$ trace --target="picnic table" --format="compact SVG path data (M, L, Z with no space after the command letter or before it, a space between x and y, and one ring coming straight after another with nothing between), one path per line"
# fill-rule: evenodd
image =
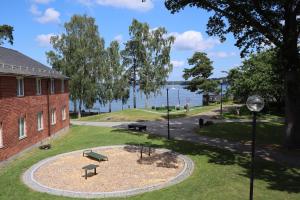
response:
M90 164L85 166L81 169L84 169L85 171L85 179L87 179L87 174L88 170L94 170L94 175L98 174L96 172L96 168L100 166L98 165Z

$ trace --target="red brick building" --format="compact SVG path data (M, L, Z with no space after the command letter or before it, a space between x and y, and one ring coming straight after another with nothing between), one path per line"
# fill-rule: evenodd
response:
M38 143L43 140L55 135L60 132L66 131L69 127L69 104L68 81L67 77L56 71L14 50L0 47L0 162Z

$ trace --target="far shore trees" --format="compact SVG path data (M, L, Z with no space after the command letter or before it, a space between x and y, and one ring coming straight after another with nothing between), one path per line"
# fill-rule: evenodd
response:
M65 32L59 36L55 36L51 37L51 41L54 51L47 52L48 62L56 69L67 75L70 79L69 83L70 93L70 97L76 106L77 99L79 102L78 116L80 119L83 103L87 109L92 107L97 98L97 82L102 65L104 46L104 40L99 36L98 27L95 23L95 19L84 15L73 15L70 21L64 24Z
M291 148L300 147L300 55L299 50L300 20L299 16L300 12L300 4L299 0L274 0L270 1L248 0L243 1L231 0L186 0L182 1L176 0L165 0L166 7L173 13L177 12L187 6L197 7L213 13L213 16L210 17L207 26L207 31L209 35L219 36L222 42L226 39L226 34L232 33L236 41L236 46L242 48L241 55L243 56L250 51L258 50L267 46L278 48L279 67L278 74L282 77L284 81L285 123L286 127L285 132L285 140L287 147Z
M213 68L212 64L213 62L208 58L206 53L200 52L195 52L192 57L188 59L188 64L193 66L191 69L185 68L183 72L184 72L183 77L186 80L191 79L185 88L191 91L192 92L202 93L203 94L203 98L207 98L209 93L217 91L218 83L216 80L210 79L209 78L212 74ZM208 98L204 101L208 102Z
M128 69L128 73L133 87L133 107L136 108L136 86L139 82L140 90L144 93L146 97L146 102L149 97L151 93L157 93L162 86L165 85L168 75L172 69L172 65L170 62L170 54L171 46L174 41L174 37L170 36L170 37L167 36L167 32L165 28L160 27L154 30L150 30L148 23L142 23L134 19L129 29L130 38L125 44L125 48L121 53L123 61L123 65Z

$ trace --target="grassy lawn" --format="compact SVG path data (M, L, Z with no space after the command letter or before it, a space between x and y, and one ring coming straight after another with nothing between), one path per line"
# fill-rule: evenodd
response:
M198 134L207 136L212 137L227 139L232 141L236 141L245 142L251 141L252 129L252 123L218 123L213 125L202 128L198 130ZM276 122L258 122L257 125L256 143L259 145L277 145L277 146L281 145L283 140L284 126L282 123Z
M168 141L159 137L155 137L145 134L138 134L126 131L107 128L80 126L73 126L68 134L52 142L53 149L47 150L43 150L35 149L25 154L21 157L4 168L0 169L0 200L30 200L34 199L43 200L55 200L72 199L63 197L50 195L43 193L35 192L26 187L21 181L21 174L27 169L35 163L47 157L70 151L91 147L120 144L138 144L148 142L159 147L171 149L186 155L190 156L195 163L195 169L192 175L185 181L176 185L161 190L121 199L144 200L151 200L155 199L166 200L196 200L203 199L207 200L224 199L248 199L249 189L249 157L247 156L201 145L180 141ZM254 194L254 199L267 199L278 200L286 199L293 200L300 199L300 168L291 168L270 162L258 159L256 164Z
M166 119L167 115L166 110L159 111L148 109L129 109L121 111L120 111L90 116L86 117L83 117L79 120L84 121L147 121L162 120ZM184 110L174 110L170 112L170 118L177 118L191 116L196 115L219 108L219 105L216 104L202 107L192 107L188 113Z
M223 118L226 119L252 119L252 113L248 110L246 106L245 105L240 108L240 115L237 115L236 110L235 108L227 109L229 110L223 113ZM259 119L274 121L282 121L284 117L285 116L281 113L275 112L271 110L269 110L269 113L263 112L258 114Z

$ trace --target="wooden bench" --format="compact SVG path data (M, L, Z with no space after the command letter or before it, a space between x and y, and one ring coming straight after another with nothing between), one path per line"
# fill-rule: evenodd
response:
M84 152L83 150L83 155L84 157L88 157L98 160L99 162L102 161L108 161L108 157L105 156L98 153L94 152L91 150L85 150Z
M94 170L94 175L98 174L96 172L96 168L100 166L98 165L91 164L84 166L82 169L86 170L85 171L85 178L86 180L88 175L87 174L88 170Z
M128 129L132 130L145 131L146 131L147 127L146 125L138 124L128 124Z

